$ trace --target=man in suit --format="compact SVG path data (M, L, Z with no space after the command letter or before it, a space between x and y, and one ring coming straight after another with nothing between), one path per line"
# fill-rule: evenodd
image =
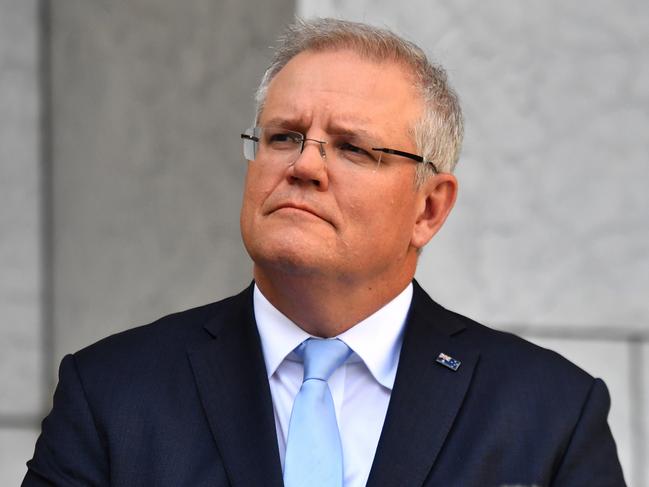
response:
M621 486L625 485L607 420L609 398L605 385L557 355L511 335L491 330L434 303L413 279L420 251L442 226L454 203L458 185L452 173L460 148L463 127L459 104L441 68L431 65L421 50L388 31L339 20L323 19L291 25L258 89L256 126L241 134L248 166L241 216L242 239L254 263L254 283L241 294L213 304L166 317L152 324L113 336L63 359L52 411L45 420L23 485L208 486L515 486ZM327 373L320 377L313 367L326 361Z

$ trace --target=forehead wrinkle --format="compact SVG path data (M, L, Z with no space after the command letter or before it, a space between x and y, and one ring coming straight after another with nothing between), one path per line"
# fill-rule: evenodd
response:
M281 110L272 110L273 104L266 106L260 115L260 121L270 109L274 113L269 120L264 121L264 124L284 126L286 127L293 126L303 126L308 125L313 115L311 111L290 102L288 103L280 103Z
M345 116L336 116L334 121L332 116L327 116L328 120L324 124L325 133L341 135L354 135L372 139L379 139L377 132L367 127L369 119L349 114ZM313 117L306 115L300 115L276 116L264 121L264 125L283 127L287 129L304 129L311 128L312 124L308 123Z
M270 106L266 106L260 117L260 122L264 125L275 126L306 133L317 123L327 133L331 135L354 135L378 143L384 138L385 127L376 127L371 118L362 114L347 111L337 112L335 108L330 112L326 108L315 111L313 107L307 107L293 102L279 104L280 109L268 119L262 121L269 108L275 112Z
M367 131L362 127L366 127L371 124L370 118L359 115L356 113L338 113L336 114L329 114L327 118L327 126L331 128L332 127L338 129L337 131Z
M299 128L307 125L308 117L302 116L276 116L264 122L264 125L274 126L281 127L289 129L294 128Z

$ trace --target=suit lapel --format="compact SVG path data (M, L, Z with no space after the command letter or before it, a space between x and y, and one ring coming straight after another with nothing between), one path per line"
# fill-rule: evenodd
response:
M204 327L211 336L206 342L188 352L200 397L213 435L232 486L248 486L253 485L282 486L282 476L278 450L272 403L260 341L253 314L252 293L250 289L222 303L217 315Z
M464 328L463 323L452 314L432 301L415 281L413 302L410 310L396 377L386 417L367 485L372 486L406 485L413 486L422 485L431 469L450 430L470 384L479 355L477 349L461 343L457 336ZM461 361L459 369L455 372L435 361L441 352Z

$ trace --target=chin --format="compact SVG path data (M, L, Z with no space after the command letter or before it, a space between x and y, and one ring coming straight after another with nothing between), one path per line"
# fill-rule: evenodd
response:
M325 270L327 266L309 259L306 259L304 255L297 255L295 252L290 254L272 255L263 255L251 256L255 264L255 267L262 269L267 273L273 273L277 275L284 275L294 277L312 277L326 274Z
M255 265L265 269L273 270L292 274L313 274L319 268L327 265L322 261L326 260L324 254L306 243L303 238L298 238L288 233L284 234L262 237L246 242L246 248Z

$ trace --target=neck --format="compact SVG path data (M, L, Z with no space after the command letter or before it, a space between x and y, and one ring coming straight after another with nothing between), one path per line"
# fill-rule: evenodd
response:
M267 299L280 311L309 334L325 338L336 336L349 329L378 310L402 292L411 281L414 275L414 270L404 273L398 280L394 279L385 282L377 281L362 284L319 276L297 276L284 273L268 272L255 264L254 275L257 286Z

